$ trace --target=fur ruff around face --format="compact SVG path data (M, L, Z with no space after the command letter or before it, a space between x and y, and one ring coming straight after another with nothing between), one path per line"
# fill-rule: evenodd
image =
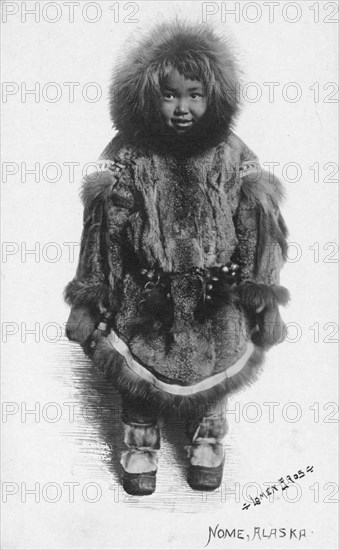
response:
M175 21L169 24L165 23L156 26L145 36L134 39L134 44L128 48L128 52L114 70L110 94L110 110L114 126L129 139L148 136L159 137L160 120L159 105L162 81L174 68L186 78L192 80L198 80L204 84L208 98L208 109L202 125L203 131L200 138L208 131L210 144L213 136L226 135L239 109L239 102L237 96L238 69L229 42L224 38L218 36L208 24L196 24Z

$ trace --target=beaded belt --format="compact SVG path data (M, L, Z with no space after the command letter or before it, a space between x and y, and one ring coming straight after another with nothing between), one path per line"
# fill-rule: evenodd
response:
M240 283L240 272L239 265L230 261L223 265L207 268L193 268L186 272L171 272L167 273L160 270L153 269L153 270L142 269L140 273L146 280L144 287L144 293L150 292L155 289L163 290L168 300L171 298L170 289L170 281L175 277L182 275L191 275L199 278L202 284L202 302L204 303L212 301L213 290L221 284L226 285L231 289ZM138 306L142 307L146 300L141 300Z
M201 283L201 298L195 312L197 318L204 318L208 310L216 306L223 301L233 302L235 296L234 289L240 282L240 270L239 265L229 260L226 264L205 268L193 268L185 272L165 272L159 269L141 269L140 274L144 280L142 281L144 298L138 303L138 311L140 315L144 314L150 299L152 293L160 293L164 302L160 307L164 314L168 304L170 308L171 300L171 280L177 277L188 275L199 279ZM109 331L108 327L110 323L111 313L102 310L102 319L97 327L97 331L103 335L107 335ZM95 348L96 344L95 338L90 344L90 347Z

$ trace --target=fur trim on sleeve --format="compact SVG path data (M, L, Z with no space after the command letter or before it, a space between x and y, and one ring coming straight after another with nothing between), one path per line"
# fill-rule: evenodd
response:
M81 193L81 198L84 205L85 211L93 207L100 202L106 204L108 200L112 200L114 205L122 208L133 209L134 202L133 195L131 191L131 183L133 179L131 175L131 167L127 164L123 164L119 162L107 161L102 161L99 166L103 167L90 175L84 176Z
M87 305L91 307L97 308L99 304L107 303L108 299L108 290L107 285L103 283L93 284L83 282L76 279L74 279L68 283L64 291L64 298L66 303L71 306L76 306Z
M257 253L259 266L265 247L268 242L275 242L279 244L282 252L282 257L286 262L287 254L287 244L288 230L278 207L285 198L284 190L282 184L278 178L261 169L260 164L248 162L243 164L240 170L242 196L250 206L258 209L258 248Z
M108 216L111 214L110 231L116 231L116 238L121 239L120 232L134 207L133 182L129 164L118 161L103 160L98 163L95 172L84 176L81 196L84 206L84 223L78 267L76 276L66 287L64 293L64 299L70 306L79 306L84 305L95 308L100 306L109 307L110 311L117 310L118 302L115 286L119 278L120 268L117 261L112 262L108 248Z
M109 198L117 182L117 177L123 167L122 165L118 165L111 161L101 161L97 166L96 171L85 176L82 182L82 188L80 194L85 210L95 203L103 201L104 203Z
M279 305L285 306L291 298L288 291L285 287L277 285L268 285L250 282L246 282L238 286L237 293L240 298L240 302L244 308L255 311L259 308L270 307L276 307Z
M282 184L276 176L271 175L266 171L261 169L260 165L256 162L244 162L240 168L240 175L242 182L242 191L244 195L249 201L262 208L266 213L273 207L277 208L280 203L284 200L285 196Z

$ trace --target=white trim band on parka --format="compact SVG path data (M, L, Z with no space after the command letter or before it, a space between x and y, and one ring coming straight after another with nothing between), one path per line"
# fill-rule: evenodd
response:
M107 339L110 344L125 360L127 365L131 371L153 385L158 389L174 395L190 395L198 392L207 390L224 381L225 379L230 378L239 373L244 367L254 351L255 347L252 342L247 342L247 346L243 355L232 365L222 372L205 379L195 384L187 386L183 386L175 384L169 384L160 380L136 360L133 357L131 352L126 344L118 336L112 329Z

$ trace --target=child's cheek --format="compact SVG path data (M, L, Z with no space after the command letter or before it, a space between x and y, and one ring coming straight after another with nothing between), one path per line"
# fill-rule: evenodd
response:
M196 108L196 112L199 119L200 119L207 113L208 105L207 100L204 98L203 98Z
M168 102L164 102L161 104L160 111L163 119L167 120L171 118L172 116L173 109L172 105Z

